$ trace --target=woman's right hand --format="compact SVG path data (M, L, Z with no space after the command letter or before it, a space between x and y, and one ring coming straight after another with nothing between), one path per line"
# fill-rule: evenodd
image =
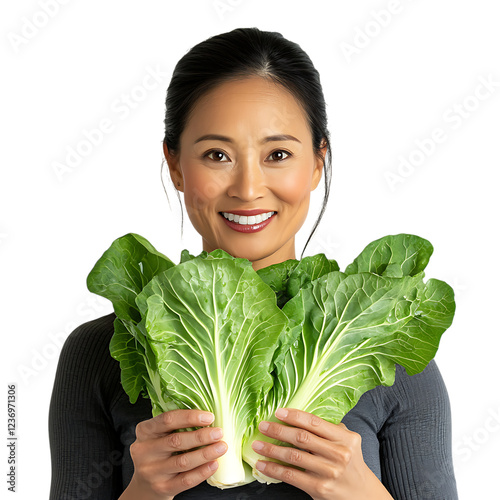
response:
M136 427L136 439L129 448L134 465L134 472L131 482L120 498L122 500L137 498L144 500L170 500L179 493L195 486L210 477L218 467L217 459L227 451L227 444L221 440L223 429L211 427L198 429L194 431L174 432L178 429L191 427L206 426L213 422L214 417L212 413L203 411L178 409L169 411L139 423ZM198 447L202 448L175 455L173 453ZM205 421L201 420L205 416L210 418Z

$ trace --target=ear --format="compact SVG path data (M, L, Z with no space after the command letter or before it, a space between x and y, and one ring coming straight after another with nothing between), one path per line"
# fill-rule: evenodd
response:
M170 153L166 144L167 143L163 143L163 149L165 157L170 173L171 179L173 183L175 188L179 191L183 192L184 186L183 178L181 169L179 163L179 155L174 155Z
M311 191L316 189L320 181L322 176L327 149L328 148L327 143L324 139L323 141L323 146L321 149L321 154L322 158L315 158L315 165L313 173L312 181L311 186Z

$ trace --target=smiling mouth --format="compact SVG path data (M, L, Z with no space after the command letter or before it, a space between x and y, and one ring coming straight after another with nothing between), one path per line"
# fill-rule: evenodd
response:
M253 225L261 223L265 221L277 213L275 210L271 212L263 213L258 215L252 216L242 216L224 212L219 212L219 214L228 220L241 225Z

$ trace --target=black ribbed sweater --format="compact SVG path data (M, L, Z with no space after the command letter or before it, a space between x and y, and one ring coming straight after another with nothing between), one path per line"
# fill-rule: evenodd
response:
M133 464L128 447L135 439L135 427L138 422L152 417L150 401L140 397L133 406L121 385L119 363L110 356L109 343L114 331L113 322L116 316L112 313L95 320L82 324L69 335L61 351L49 410L49 431L52 465L52 477L50 500L72 500L81 499L106 500L117 499L129 483L133 473ZM396 379L392 386L379 386L363 394L357 404L342 420L345 425L362 436L363 459L396 500L454 500L458 499L452 461L450 405L447 390L436 364L433 359L422 373L410 377L400 365L396 365ZM227 499L244 500L256 497L261 499L288 500L311 498L308 494L286 483L265 485L256 481L244 486L222 490L204 482L174 497L177 499Z

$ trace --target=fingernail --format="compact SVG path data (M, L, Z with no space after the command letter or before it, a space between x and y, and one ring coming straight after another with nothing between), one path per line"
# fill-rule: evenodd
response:
M211 423L214 419L214 415L211 413L205 413L200 416L200 421L203 423Z
M219 443L215 446L215 450L219 453L226 451L226 447L225 443L221 442L222 443Z
M275 412L276 417L282 419L282 418L286 418L288 415L288 410L281 408Z
M213 462L209 464L209 468L212 470L214 470L218 468L218 462L216 461L214 462Z
M258 471L263 471L265 469L266 465L266 463L261 461L257 461L256 464L256 469L260 470Z
M270 424L269 423L264 421L259 424L259 430L266 432L268 429Z
M264 447L264 443L261 441L260 441L257 440L252 443L252 448L257 451L260 450L262 450Z
M222 436L222 429L218 428L214 428L216 429L212 430L210 434L212 439L220 439Z

